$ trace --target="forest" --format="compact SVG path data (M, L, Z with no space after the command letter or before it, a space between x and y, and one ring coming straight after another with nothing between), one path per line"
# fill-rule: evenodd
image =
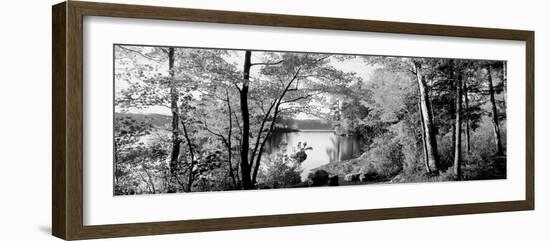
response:
M255 50L243 50L115 44L114 49L114 90L113 195L126 195L335 186L501 179L506 179L506 61L492 60L387 56Z

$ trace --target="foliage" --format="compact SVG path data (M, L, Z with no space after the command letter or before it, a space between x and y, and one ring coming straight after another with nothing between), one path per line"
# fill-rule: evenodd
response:
M332 128L337 135L357 137L361 142L362 155L358 158L331 163L312 170L312 178L323 184L330 175L364 174L376 179L397 182L436 181L454 180L452 168L456 159L455 130L457 123L463 125L463 149L459 155L463 169L462 178L468 180L490 178L502 178L505 174L505 156L495 156L496 146L492 116L496 114L501 123L502 143L506 141L506 63L497 61L342 55L313 53L231 50L115 45L115 102L114 138L115 160L115 195L292 187L301 183L302 164L308 157L307 151L316 151L303 140L289 152L286 146L273 154L268 147L275 131L296 131L301 124L305 129ZM438 158L438 172L428 172L424 123L428 119L433 122ZM373 69L367 76L348 70L345 64ZM463 106L457 105L457 87L463 88ZM430 105L429 113L427 117L419 111L422 103ZM423 84L426 89L427 97L422 102L420 88ZM147 115L154 110L163 114ZM463 122L456 122L457 113ZM251 179L246 186L245 178Z
M373 148L368 152L368 158L374 166L376 174L383 177L390 177L396 174L402 170L403 166L404 155L401 150L402 150L402 145L396 140L392 134L389 133L375 139L373 145L372 143Z
M260 173L259 181L264 187L275 188L279 188L290 187L301 182L301 177L300 175L302 171L300 164L297 160L291 158L289 155L278 152L273 155L269 160L266 160L264 167L261 174Z
M309 150L313 150L313 148L309 146L308 147L306 142L302 143L303 142L298 142L296 148L298 149L294 150L294 153L290 155L290 158L295 160L300 163L301 163L307 159L307 155L306 151Z

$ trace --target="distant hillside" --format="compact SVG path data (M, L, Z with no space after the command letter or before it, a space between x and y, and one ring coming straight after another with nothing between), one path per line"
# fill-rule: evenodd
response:
M284 125L289 129L298 130L329 130L333 129L330 121L328 121L320 119L284 119L279 122Z
M278 122L283 125L287 128L278 128L279 131L306 130L329 130L333 129L330 121L323 120L319 119L283 119ZM171 124L171 116L164 115L160 114L153 114L131 113L115 113L116 116L128 116L139 121L146 121L152 124L154 127L164 129L169 129Z
M170 126L171 122L171 117L166 115L156 114L150 114L130 113L115 113L115 116L126 117L130 117L139 121L146 121L152 124L154 127L159 128L167 128Z

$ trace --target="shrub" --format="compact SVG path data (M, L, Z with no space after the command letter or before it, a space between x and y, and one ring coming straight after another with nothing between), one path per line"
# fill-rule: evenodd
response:
M421 175L425 175L425 167L421 129L417 128L420 123L419 119L409 117L389 127L389 131L393 134L388 136L392 137L393 149L398 149L398 159L402 159L401 164L401 177L406 176ZM412 116L416 118L416 115Z
M452 132L448 133L438 138L437 138L439 162L439 167L441 170L445 170L448 168L453 166L454 162L454 151L453 140L454 136Z
M387 133L379 137L375 138L371 146L372 150L369 150L368 159L372 164L376 170L377 174L382 177L389 177L395 175L401 171L403 164L404 156L402 152L402 146L392 133Z
M275 153L264 163L262 170L259 174L258 179L258 183L260 183L264 186L267 186L275 188L281 188L290 187L301 182L301 174L302 170L301 167L300 162L289 157L289 155L281 153Z

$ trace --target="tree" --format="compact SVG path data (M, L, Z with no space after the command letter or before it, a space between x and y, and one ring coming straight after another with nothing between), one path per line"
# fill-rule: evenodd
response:
M337 135L351 135L360 140L362 155L340 168L338 163L330 163L338 170L376 173L379 178L393 178L399 174L405 180L416 180L444 173L439 179L447 178L451 171L456 179L486 175L481 172L472 175L472 166L488 166L481 157L491 156L492 148L484 148L483 143L492 143L493 136L489 130L505 136L504 105L501 100L505 89L504 67L493 61L425 58L356 56L310 53L158 47L117 46L115 46L116 118L127 116L138 119L143 118L145 124L151 124L150 132L140 132L137 123L134 132L134 144L115 143L115 182L119 193L158 193L289 187L301 181L302 172L298 164L308 158L305 150L285 157L297 165L290 165L274 154L282 149L277 145L277 133L315 125L295 119L318 118L317 126L335 129ZM374 72L347 72L363 60ZM504 154L503 140L499 136L495 141L498 153ZM162 114L151 114L149 110L163 108ZM464 141L468 150L466 156L462 151ZM470 151L470 132L473 144ZM370 76L364 80L360 76Z
M497 106L495 98L495 92L493 84L492 72L493 68L493 64L491 63L490 62L486 68L487 70L487 80L489 88L489 92L491 108L491 114L493 126L495 143L496 147L496 151L495 155L500 156L504 154L503 147L501 139L499 117Z
M250 78L251 58L251 50L245 51L243 74L243 79L242 84L239 90L241 112L243 124L242 132L241 149L241 168L243 187L246 189L252 189L254 186L250 175L251 169L251 164L249 161L249 154L250 120L248 102L248 95Z
M168 165L171 178L170 192L178 192L176 185L189 192L190 183L184 184L181 178L183 164L180 162L182 137L182 130L180 129L181 115L187 111L184 107L189 106L185 103L190 100L191 91L196 84L189 81L195 75L190 70L191 64L196 56L196 50L190 49L178 49L171 47L137 47L117 45L115 51L118 68L115 72L115 78L125 81L128 86L117 94L117 108L123 111L137 109L144 109L152 107L161 107L169 109L171 116L171 122L169 130L171 134L171 145L170 158ZM189 165L185 164L189 170L193 169L193 159ZM189 147L191 141L187 140L187 144ZM193 148L189 148L190 153L194 151ZM189 155L194 157L194 152ZM190 175L188 182L192 180Z
M396 73L404 73L413 77L416 83L418 89L417 96L417 104L421 133L422 149L424 153L425 168L427 173L434 174L439 174L439 158L436 135L438 130L434 123L433 110L430 90L432 86L428 85L427 78L434 78L439 60L435 59L413 58L391 57L375 57L369 56L364 58L365 62L368 64L380 67ZM410 114L410 110L406 111Z
M464 104L464 108L466 127L465 131L466 137L466 145L467 151L469 154L471 150L470 139L470 119L469 115L470 111L469 101L468 92L468 81L469 77L470 76L466 77L466 81L463 81L463 88Z
M456 180L461 180L461 166L462 160L461 151L462 141L461 137L462 133L462 94L463 96L462 89L462 80L463 76L461 68L458 72L458 77L456 80L455 89L456 87L455 101L456 105L455 112L456 117L455 121L454 136L455 139L454 144L454 158L453 169Z
M354 73L350 73L339 70L333 66L334 62L340 61L344 58L336 58L332 55L328 54L296 53L281 53L276 55L272 54L265 54L264 61L254 64L261 66L259 72L265 80L256 81L256 87L253 96L257 101L267 96L271 99L265 106L259 105L262 120L256 136L256 144L251 156L250 162L254 164L252 179L253 184L256 184L258 171L260 166L267 141L273 132L281 116L285 115L290 116L294 113L301 112L307 112L311 113L315 112L309 104L312 100L321 101L321 94L341 94L349 89L350 84L360 81ZM268 125L264 130L264 124ZM256 92L263 89L264 91Z
M437 173L439 168L437 146L437 142L435 134L435 128L433 124L433 120L432 116L431 105L429 100L429 96L428 89L426 82L422 73L422 62L419 60L412 60L417 81L419 90L420 113L424 132L423 135L424 143L425 155L427 159L427 168L429 173Z
M240 105L239 111L229 111L228 115L235 115L240 114L240 118L235 118L240 134L240 173L243 189L252 189L256 185L258 172L268 139L275 129L282 114L289 115L298 110L305 110L309 108L304 103L313 99L318 94L330 89L337 90L343 89L340 85L354 78L353 75L347 75L331 66L329 59L332 55L314 54L289 53L255 52L247 50L240 55L241 51L234 51L233 57L242 55L244 62L240 78L234 76L240 71L230 65L222 66L221 62L228 62L218 58L218 64L204 64L204 70L210 73L215 72L217 76L211 75L205 78L219 79L221 86L227 90L232 86L238 94L238 101ZM214 63L215 56L204 58L209 63ZM220 132L215 132L214 135L219 136Z
M479 127L479 123L482 121L482 117L485 113L482 107L486 100L487 93L483 90L485 81L481 75L481 71L485 65L484 61L461 60L462 78L461 83L463 83L462 90L463 98L462 121L465 126L463 130L465 137L466 151L471 154L471 133Z
M167 54L168 58L169 85L170 101L170 108L172 116L172 120L171 124L172 128L172 149L170 157L170 171L172 175L176 175L178 167L178 160L180 152L180 143L181 141L179 137L179 119L178 96L178 92L176 87L176 83L174 65L174 48L170 47Z
M141 138L147 135L149 135L152 127L148 122L137 120L129 116L116 116L114 124L114 171L115 185L118 185L120 178L124 175L123 166L128 162L127 157L134 147L142 145Z

